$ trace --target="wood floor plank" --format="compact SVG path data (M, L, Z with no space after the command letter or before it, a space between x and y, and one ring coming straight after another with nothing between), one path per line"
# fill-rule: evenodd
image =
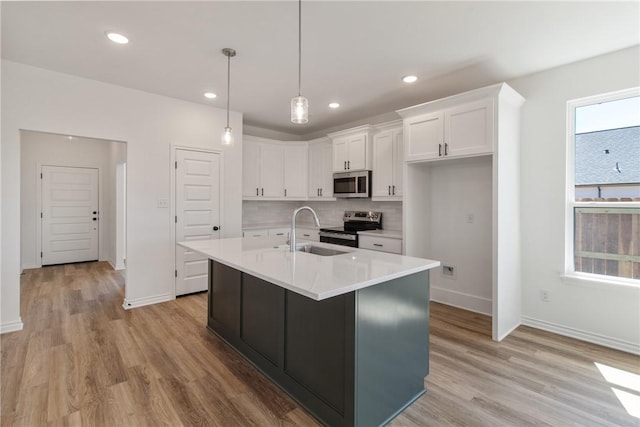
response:
M21 314L25 329L0 336L1 426L198 426L319 426L318 421L215 335L206 330L207 293L194 294L153 306L123 310L124 277L103 261L26 270L21 283ZM640 420L628 414L595 363L639 375L640 357L523 326L500 343L492 342L490 317L431 302L430 374L425 381L427 392L391 422L390 426L607 426L640 427Z

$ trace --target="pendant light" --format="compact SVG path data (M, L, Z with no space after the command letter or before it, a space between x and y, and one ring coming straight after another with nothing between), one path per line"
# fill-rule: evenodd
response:
M299 59L298 68L298 96L292 98L291 103L291 123L304 124L308 122L308 100L301 95L301 0L299 0L299 30L298 34L299 42L299 50L298 55Z
M230 61L232 56L233 58L236 54L236 50L229 48L223 48L222 52L228 59L228 70L227 93L227 119L226 126L222 133L221 144L228 147L234 145L234 139L232 129L229 124L229 112L230 90Z

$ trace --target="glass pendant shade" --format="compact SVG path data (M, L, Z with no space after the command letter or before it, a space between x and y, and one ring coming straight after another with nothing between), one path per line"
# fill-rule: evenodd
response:
M291 123L302 124L308 123L308 101L305 97L298 95L300 96L293 97L291 101Z
M222 133L221 142L222 146L232 146L234 143L234 139L231 127L227 126L228 127L225 127Z

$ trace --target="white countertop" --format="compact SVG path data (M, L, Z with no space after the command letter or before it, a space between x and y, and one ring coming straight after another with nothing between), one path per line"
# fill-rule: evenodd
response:
M181 242L180 245L200 253L216 261L315 300L322 300L439 266L441 262L418 258L316 242L311 245L339 250L347 253L331 256L321 256L298 251L291 253L282 236L251 239L235 238Z
M379 229L381 230L372 230L358 231L358 235L364 235L377 237L381 237L397 239L402 239L402 231L394 230L385 230Z

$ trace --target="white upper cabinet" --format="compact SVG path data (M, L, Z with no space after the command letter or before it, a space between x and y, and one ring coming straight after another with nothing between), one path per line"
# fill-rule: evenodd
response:
M372 166L371 128L368 124L360 127L334 133L327 135L333 140L333 172L342 172L364 170L370 170Z
M298 142L296 145L288 145L284 147L284 196L288 198L305 198L307 195L307 147L305 143Z
M445 142L444 156L457 157L487 154L493 153L493 103L491 99L467 104L445 111Z
M334 200L333 195L332 144L327 138L314 141L309 141L309 154L308 158L309 172L309 180L308 197L311 199L329 199Z
M402 178L402 170L404 159L403 150L403 132L400 122L389 128L382 131L373 136L373 161L372 184L372 200L401 200L403 187Z
M441 155L444 142L444 113L440 111L438 112L424 114L405 119L404 124L404 132L406 136L407 161L419 160L437 158Z
M263 143L260 146L260 197L279 198L284 196L284 147L279 145Z
M478 101L450 107L405 118L404 123L404 129L406 137L406 161L418 161L491 154L493 150L493 104L491 99Z
M259 144L249 139L245 136L243 143L243 198L259 197L261 184L259 172L260 162Z
M297 142L285 143L252 137L245 137L243 151L243 199L248 200L269 199L274 200L297 199L305 199L307 195L307 145L303 142Z

